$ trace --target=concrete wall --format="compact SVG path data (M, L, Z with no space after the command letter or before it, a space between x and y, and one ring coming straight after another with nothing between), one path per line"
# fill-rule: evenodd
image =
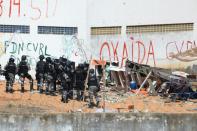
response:
M4 33L0 33L0 63L4 66L11 55L15 57L18 60L24 54L28 55L30 63L33 69L37 60L39 55L43 54L47 56L53 56L58 57L61 55L65 55L70 59L79 62L86 60L81 50L78 48L76 43L79 42L83 47L88 57L92 54L94 58L98 58L103 57L108 60L112 60L118 56L120 63L123 63L126 57L133 61L154 66L165 67L171 67L176 66L178 61L174 59L168 60L168 53L172 52L174 53L181 52L194 47L197 39L197 16L195 12L197 12L197 0L151 0L147 1L141 0L91 0L30 0L8 0L6 1L0 2L0 24L30 25L30 34ZM194 23L194 31L184 32L156 33L126 34L126 26L131 25L163 24L170 23ZM72 39L74 36L54 35L45 35L37 34L37 26L55 26L78 27L77 39ZM90 27L99 27L100 26L122 26L122 33L118 36L90 36ZM178 63L185 68L193 63L185 63ZM117 54L114 53L116 48L117 43L119 43L117 47ZM137 41L141 41L142 44L138 45ZM175 42L169 46L167 44L171 42ZM135 40L131 41L131 36ZM151 40L153 44L149 44ZM110 45L104 44L106 42ZM111 54L109 55L109 49Z
M91 47L97 51L92 53L96 57L102 57L108 60L118 60L122 64L124 63L125 57L128 57L129 59L139 63L146 64L153 66L168 68L188 68L186 67L191 66L196 62L186 62L183 60L178 60L174 58L169 58L169 54L172 53L176 54L179 52L183 52L189 49L196 47L195 45L197 38L197 15L193 12L197 11L196 4L197 6L197 0L191 0L189 1L185 0L179 1L181 0L151 0L147 1L141 0L101 0L97 1L93 0L88 0L88 5L89 9L88 16L89 20L88 23L90 27L117 26L122 26L122 31L120 35L105 35L91 36ZM126 26L133 25L165 24L172 24L174 23L194 23L194 30L186 32L182 31L177 32L161 33L160 32L150 33L126 34ZM139 44L137 41L140 41L140 47ZM152 45L149 44L152 42Z
M132 113L120 114L115 113L91 114L81 114L75 113L77 114L70 114L48 115L22 115L0 114L0 127L1 131L38 131L52 131L56 130L61 131L144 131L196 131L197 127L196 122L197 124L197 114L152 114L148 113L146 114L140 113L136 114Z
M1 3L0 14L0 24L11 24L18 25L16 24L23 25L30 25L31 36L32 35L36 35L37 33L37 26L54 26L73 27L77 27L79 28L79 32L78 36L81 38L85 39L87 36L87 23L86 25L87 17L87 11L86 13L87 5L87 0L79 0L81 1L75 0L25 0L6 0Z
M167 68L187 68L187 66L191 66L196 63L194 62L196 61L186 61L187 59L182 58L182 60L177 60L177 58L173 57L171 57L171 53L176 54L180 52L184 52L188 50L196 47L196 40L194 36L194 32L190 31L185 31L180 32L158 33L148 33L132 34L128 34L124 39L122 36L118 35L102 35L92 36L91 39L91 47L97 50L91 54L96 57L102 57L106 60L112 60L110 61L118 60L120 64L124 66L124 61L125 63L126 58L135 62L143 64L148 64L152 66ZM180 66L176 66L178 62Z
M30 63L33 69L34 69L36 61L37 61L40 54L44 54L46 56L51 56L58 57L65 55L71 59L80 62L81 59L79 50L76 45L79 40L81 44L87 43L88 34L87 17L87 0L79 0L81 1L75 0L9 0L0 2L0 24L5 25L30 25L30 34L8 33L0 33L0 63L4 66L7 62L7 61L10 56L15 56L17 63L21 56L22 55L28 55ZM77 38L72 36L60 35L50 35L38 34L37 26L49 26L72 27L78 27L78 34L76 34Z
M197 15L194 13L197 11L196 4L197 6L197 1L195 0L172 0L150 0L146 1L142 0L101 0L97 1L93 0L88 0L88 8L89 10L88 14L89 20L89 25L92 26L104 26L102 25L110 26L115 25L113 26L132 25L136 25L157 24L178 23L197 22Z

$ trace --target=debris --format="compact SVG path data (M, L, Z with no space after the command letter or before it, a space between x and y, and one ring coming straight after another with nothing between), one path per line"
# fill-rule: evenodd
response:
M128 108L119 107L117 108L116 108L118 112L119 114L122 109L126 109Z
M150 76L152 72L153 71L150 71L146 78L143 82L140 87L136 93L136 96L138 94L141 89L144 85L147 80Z
M180 100L195 99L197 98L196 91L194 85L194 78L193 81L193 89L190 82L190 79L186 77L190 75L186 73L181 71L176 71L172 72L169 70L153 67L151 67L147 65L140 64L127 60L126 63L126 71L127 71L129 75L124 77L128 77L127 79L134 81L136 81L138 84L139 90L132 90L133 93L134 91L137 95L142 88L148 88L149 95L155 95L159 94L162 97L167 97L171 96L170 98L174 101L176 101L176 99ZM177 93L179 94L178 97L175 95L172 96L173 93ZM140 84L142 80L143 78L143 82L144 83ZM129 86L130 82L127 86Z
M171 73L174 75L175 75L187 78L187 76L190 74L180 71L175 71Z
M129 112L133 112L134 110L134 105L128 105L128 108Z
M143 90L135 89L137 90L132 90L130 91L136 94L139 93L137 94L146 95L149 93L147 91Z
M137 89L137 85L135 81L131 81L130 84L130 88L133 89Z
M148 81L149 85L148 91L149 95L157 95L156 89L155 91L157 85L157 81L153 81L153 83L151 79L146 80Z

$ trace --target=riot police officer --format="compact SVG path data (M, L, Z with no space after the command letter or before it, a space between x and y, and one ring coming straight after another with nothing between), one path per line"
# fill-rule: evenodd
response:
M28 72L30 69L30 65L28 64L26 55L22 55L21 60L18 66L18 72L19 78L21 82L21 92L24 92L24 82L25 78L29 79L30 87L30 91L33 91L33 81L32 77Z
M6 84L6 92L8 92L12 93L13 91L13 85L15 78L16 71L17 67L16 69L16 64L13 62L15 61L14 58L10 57L8 62L4 68L5 72Z
M99 100L98 93L100 91L100 87L99 82L97 78L95 73L93 72L95 72L94 69L90 69L89 72L88 81L87 86L88 84L89 99L89 106L90 108L94 106L95 105L93 101L93 97L95 97L96 101L96 106L100 105L99 104Z
M41 91L39 92L42 93L43 92L43 88L44 78L44 68L46 63L45 63L44 59L44 55L40 55L39 58L40 60L37 62L36 67L36 74L37 86L37 90Z
M57 89L57 87L59 87L61 83L61 80L60 75L62 71L60 69L61 64L60 66L60 60L58 59L54 59L54 65L55 71L55 75L54 80L55 78L54 83L54 91L58 90Z
M65 103L66 102L67 104L69 96L71 96L71 91L70 93L71 89L71 80L67 73L66 72L62 72L61 75L61 85L63 90L62 91L62 97L61 101Z
M55 70L54 65L51 59L51 57L47 57L46 59L46 63L44 67L44 72L45 74L44 75L46 83L46 94L51 93L54 91L54 87L55 75Z
M2 72L1 63L0 65L0 75L3 75L3 70Z
M71 79L69 75L69 66L67 65L67 61L69 61L65 58L61 57L60 59L60 63L59 70L62 72L58 75L60 75L61 84L62 92L62 97L61 101L65 103L66 102L67 104L68 100L68 99L71 93L70 90L71 92L71 86L72 88L71 83Z
M85 79L83 75L83 67L80 63L76 68L75 73L75 88L77 91L77 100L82 100L84 88L85 87L84 84L84 79Z

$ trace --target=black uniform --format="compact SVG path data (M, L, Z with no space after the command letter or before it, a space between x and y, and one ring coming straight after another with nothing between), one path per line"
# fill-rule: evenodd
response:
M58 90L57 89L57 85L59 85L60 87L61 81L60 75L62 71L60 69L60 63L59 59L55 59L54 62L55 73L54 80L55 78L54 83L54 91Z
M14 59L12 58L10 58L8 63L7 64L4 69L5 71L6 85L6 92L12 92L13 90L13 84L15 79L16 69L16 64L14 63Z
M49 91L51 94L54 90L55 75L55 71L54 64L52 62L51 58L49 57L46 58L46 63L44 67L44 71L45 75L44 75L46 83L46 93L47 95Z
M98 107L99 101L98 94L97 94L99 90L100 92L100 86L97 78L94 72L94 69L90 69L89 74L88 81L87 85L88 83L89 95L89 100L90 98L89 103L89 107L92 107L94 105L93 98L94 96L96 100L96 104Z
M0 75L4 75L4 72L1 67L1 63L0 65Z
M71 92L70 92L72 87L71 84L71 79L69 75L69 66L67 64L67 59L65 58L61 58L60 60L60 64L59 69L61 72L60 74L61 86L63 90L62 91L62 97L61 101L66 102L68 102L68 97L70 96Z
M30 91L33 91L33 80L31 76L28 72L30 69L30 67L26 60L26 56L23 55L21 59L21 61L18 66L18 74L20 78L21 84L21 92L24 92L24 82L25 78L29 79L30 87Z
M43 91L44 77L44 68L46 63L44 60L43 62L44 56L42 55L39 56L40 60L40 61L37 62L36 67L36 74L37 86L37 90L41 91L39 92L42 93Z
M74 87L75 79L74 81L75 77L74 75L75 71L75 63L71 61L67 60L66 67L66 72L64 72L68 75L67 82L67 86L68 84L67 89L68 87L67 91L69 92L69 96L72 100L74 98L73 94L74 96L74 91L73 93L74 89Z
M67 63L66 67L67 66L66 70L67 68L66 72L68 75L71 81L70 84L72 90L74 88L74 84L75 80L74 81L75 77L74 75L75 71L75 62L69 61L68 59Z
M0 66L0 75L2 75L1 63Z
M77 98L78 100L82 100L84 87L85 87L84 84L84 79L85 79L83 75L83 69L80 68L80 66L78 66L75 71L75 88L77 91Z

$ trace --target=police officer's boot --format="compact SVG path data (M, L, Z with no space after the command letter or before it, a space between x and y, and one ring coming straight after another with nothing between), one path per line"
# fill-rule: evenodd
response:
M50 82L49 87L49 92L51 95L54 91L54 83L52 82Z
M20 79L21 87L21 92L24 93L24 78L21 77Z
M57 84L55 79L54 84L54 91L56 91L56 88Z
M64 103L68 103L68 92L65 90L64 89L62 93L62 97L61 101Z
M13 86L14 82L14 78L13 76L10 80L9 85L10 83L10 90L9 88L11 94L12 92L13 94Z
M9 92L9 81L6 81L6 92Z
M43 86L43 78L40 78L38 81L37 86L37 90L40 91L42 90Z
M89 91L89 102L88 107L91 108L94 106L93 97L93 92L91 91Z
M47 82L46 87L45 94L48 95L49 89L49 84Z
M11 93L12 93L12 82L11 79L8 83L8 87L6 88L8 88L8 92Z
M13 82L11 82L10 85L10 93L13 93Z
M93 108L94 104L94 103L90 101L88 104L89 109L90 108Z
M21 92L24 93L24 84L21 84Z
M99 101L100 102L98 97L97 99L96 97L96 107L100 106L99 105Z
M93 98L91 98L91 95L89 101L88 106L89 108L93 108L94 105Z
M77 90L77 100L80 101L81 99L81 90Z
M41 95L43 93L43 89L41 87L39 91L40 93Z
M33 80L31 80L30 83L30 90L32 93L33 89Z
M42 95L43 91L43 87L44 86L40 85L39 85L38 89L39 87L39 91Z

